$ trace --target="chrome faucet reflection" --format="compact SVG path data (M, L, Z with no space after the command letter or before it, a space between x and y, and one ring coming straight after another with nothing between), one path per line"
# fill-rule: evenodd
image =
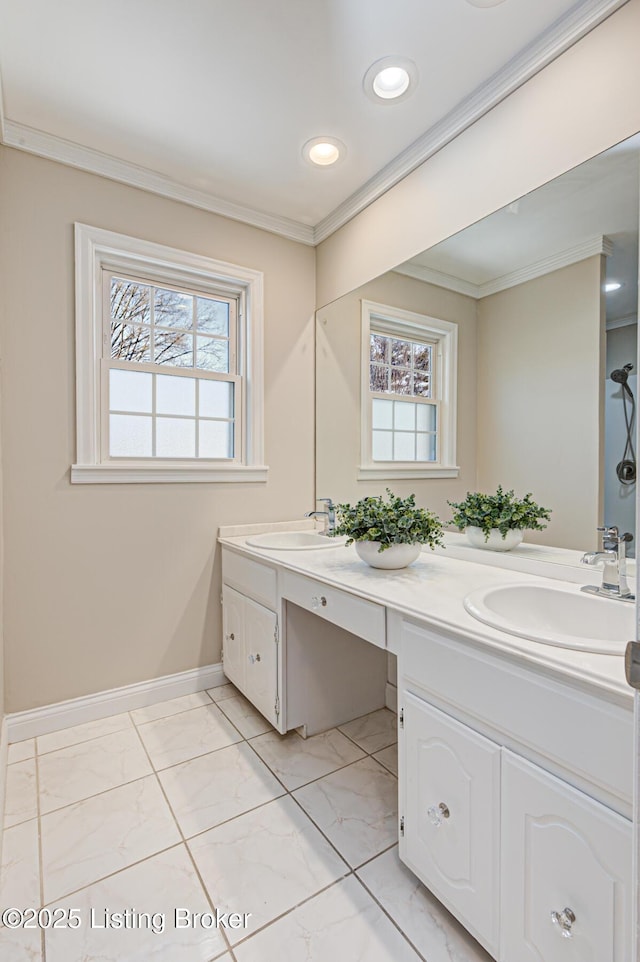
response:
M325 519L322 534L327 535L332 535L335 530L336 521L335 506L331 498L316 499L317 503L322 503L326 505L326 510L319 510L306 513L304 517L317 517L324 516Z
M630 533L620 534L617 526L597 528L602 534L602 551L584 553L581 562L592 567L603 564L603 578L601 587L590 585L583 586L581 590L585 592L624 601L635 601L635 596L628 587L626 565L626 544L632 541L633 537Z

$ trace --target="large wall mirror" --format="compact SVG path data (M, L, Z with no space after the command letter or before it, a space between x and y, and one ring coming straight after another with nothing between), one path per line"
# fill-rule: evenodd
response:
M446 500L461 500L469 490L493 491L499 483L521 495L531 491L537 501L553 511L547 531L526 534L526 540L581 550L597 546L597 526L605 522L635 533L635 403L637 384L638 245L640 136L636 135L317 312L317 495L347 502L391 488L398 493L415 492L419 503L436 510L445 522L452 516ZM456 363L451 375L451 350Z

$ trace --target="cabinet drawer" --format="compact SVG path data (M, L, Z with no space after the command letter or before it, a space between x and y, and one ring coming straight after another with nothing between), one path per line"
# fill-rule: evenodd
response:
M506 962L624 962L631 957L631 879L632 827L630 822L558 779L504 750L502 792L502 852L501 959Z
M222 579L224 583L230 585L250 597L275 611L277 604L277 578L275 569L249 559L223 547L222 552Z
M544 759L544 765L625 815L630 811L632 792L633 726L632 702L627 709L601 695L595 695L545 675L530 665L521 666L508 659L474 647L453 637L403 621L399 670L403 676L402 685L458 716L460 720L489 734L506 747L527 752L532 760Z
M343 628L380 647L386 648L385 608L375 603L359 598L300 575L285 572L283 576L283 597L301 607L338 626Z
M400 857L427 886L485 946L496 953L498 942L500 804L500 747L409 693L402 693L404 727L401 731L399 759L400 811L404 818L404 834L400 839Z

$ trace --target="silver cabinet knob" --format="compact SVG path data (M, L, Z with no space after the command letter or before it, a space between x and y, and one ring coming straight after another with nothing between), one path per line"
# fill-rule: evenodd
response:
M225 634L225 639L227 640L231 640L232 642L235 638L235 636L233 632Z
M570 908L565 907L563 911L559 913L555 911L551 912L551 917L552 923L558 927L562 936L569 939L573 937L572 927L576 920L575 914Z
M261 657L259 653L255 655L249 654L248 658L251 664L253 664L261 661Z
M311 608L316 611L318 608L327 606L327 600L325 596L313 596L311 599Z
M427 811L427 815L430 821L435 827L439 827L443 824L444 820L450 818L450 811L447 805L443 801L438 805L431 806Z

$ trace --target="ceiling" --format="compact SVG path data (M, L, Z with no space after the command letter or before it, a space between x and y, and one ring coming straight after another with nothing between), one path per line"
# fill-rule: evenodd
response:
M559 177L414 258L398 268L402 272L480 297L573 262L603 249L607 251L606 277L622 284L622 289L607 295L607 318L609 322L636 316L638 301L638 233L640 169L640 135L636 135Z
M627 0L508 0L484 9L466 0L209 0L5 0L0 6L0 69L2 81L2 142L47 156L253 223L309 243L316 244ZM363 92L363 76L373 61L398 54L416 63L420 79L413 95L395 104L376 103ZM314 168L302 158L301 146L312 137L335 136L347 146L346 157L333 168Z

